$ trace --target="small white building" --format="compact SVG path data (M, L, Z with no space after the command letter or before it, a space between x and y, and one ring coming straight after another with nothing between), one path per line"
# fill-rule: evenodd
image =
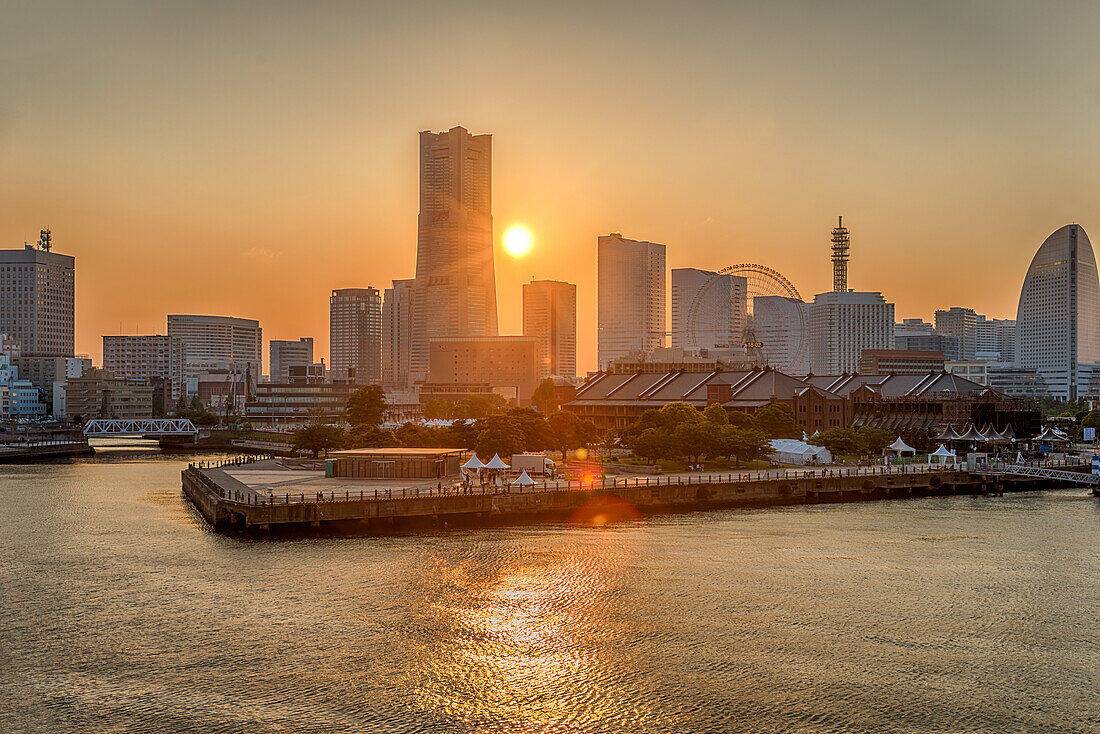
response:
M804 465L812 463L823 464L831 464L833 459L832 455L826 448L809 444L804 441L796 439L773 439L770 441L772 448L771 458L780 463L796 465Z

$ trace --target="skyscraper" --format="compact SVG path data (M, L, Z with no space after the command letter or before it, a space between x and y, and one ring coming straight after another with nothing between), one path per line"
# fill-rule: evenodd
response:
M810 309L810 369L816 375L831 375L857 372L862 351L866 349L893 349L894 303L888 303L879 292L834 292L816 294Z
M420 187L415 298L411 352L411 369L414 380L422 380L427 376L430 339L440 337L496 336L497 318L491 200L491 135L470 135L463 127L456 127L444 133L420 132Z
M768 365L789 375L805 375L809 372L810 350L806 337L810 321L809 304L797 299L783 296L756 296L753 300L753 318L754 336L762 344L761 351Z
M411 387L410 372L414 279L393 280L391 288L385 289L382 306L382 384L386 389L397 390L405 390Z
M747 281L744 277L693 268L672 268L672 347L713 349L741 346L747 312Z
M1031 262L1024 279L1017 311L1017 341L1016 364L1021 367L1035 369L1043 379L1051 395L1066 400L1093 397L1098 393L1091 384L1094 373L1100 373L1100 283L1091 242L1082 227L1073 223L1058 229L1043 242Z
M262 330L257 320L223 316L170 314L167 318L168 324L168 336L180 339L183 345L184 378L196 377L199 373L213 369L228 369L243 372L247 369L253 382L259 378L262 368Z
M21 348L24 356L72 356L74 352L74 322L75 262L74 257L51 252L50 232L43 229L38 247L27 245L21 250L0 250L0 333L7 333Z
M665 245L626 239L619 233L598 237L598 356L600 369L606 369L610 362L636 353L648 351L665 346L665 302L666 296Z
M271 340L269 344L269 371L271 383L286 383L289 379L289 368L290 364L301 365L310 365L314 363L314 346L312 337L303 337L296 340Z
M523 285L523 335L538 339L537 354L538 375L540 379L551 376L576 377L576 285L566 282L547 280L536 280Z
M960 307L952 307L948 310L935 310L935 331L945 336L956 337L959 341L959 360L972 360L976 359L977 343L977 327L978 317L973 309Z
M381 383L381 297L379 291L372 287L362 288L349 288L333 290L330 299L330 369L340 377L353 375L355 381L361 384Z

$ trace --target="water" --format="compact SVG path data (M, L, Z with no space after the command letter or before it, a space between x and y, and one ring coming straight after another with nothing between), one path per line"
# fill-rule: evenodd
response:
M602 528L516 527L403 537L244 542L210 533L180 495L181 459L117 448L77 463L0 467L0 731L337 732L1100 732L1100 505L1080 489L989 498L934 499L682 515Z

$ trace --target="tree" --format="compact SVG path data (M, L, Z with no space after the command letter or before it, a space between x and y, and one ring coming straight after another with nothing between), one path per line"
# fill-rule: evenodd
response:
M541 414L548 416L556 410L557 406L557 398L554 381L550 378L545 378L537 387L532 395L532 403Z
M383 421L387 405L384 391L380 385L372 384L358 389L351 393L348 399L346 407L349 423L353 426L379 426Z
M175 404L174 413L177 416L187 410L187 405L184 398L182 394L177 400Z
M703 420L686 420L676 427L671 435L670 447L675 455L684 457L693 462L704 456L717 456L720 448L716 440L719 429L709 421Z
M448 419L452 417L452 412L454 407L452 403L442 398L431 398L423 404L423 410L425 418L430 419Z
M550 428L545 416L529 408L511 408L506 414L518 425L523 435L524 451L530 451L544 450L553 446Z
M198 395L194 395L191 399L189 406L189 410L194 411L200 412L205 410L205 407L202 403Z
M881 455L886 448L896 440L897 436L891 432L887 430L864 426L855 431L857 443L862 453L872 455Z
M327 452L331 449L338 448L344 445L346 434L344 430L338 426L323 424L317 424L295 431L294 444L295 448L311 451L315 459L321 451Z
M714 403L706 408L703 412L703 416L709 423L720 426L730 425L730 418L728 412L718 403Z
M483 395L466 395L459 403L454 406L453 415L457 417L477 420L482 419L497 411L497 406L487 397Z
M793 412L788 404L782 403L773 403L757 410L753 417L759 429L765 433L768 438L802 438L803 430L795 420Z
M659 419L666 429L674 430L684 422L700 422L703 420L701 412L693 406L683 402L674 402L666 405L658 411Z
M847 428L835 428L819 432L808 440L810 444L824 447L835 457L862 453L862 447L859 438L854 430Z
M730 457L735 457L736 463L749 462L765 457L772 452L770 441L762 431L752 428L742 428L732 425L719 429L718 440L721 454Z
M521 453L524 449L524 437L522 429L513 419L502 415L494 415L477 422L478 431L475 448L477 452L486 460L494 454L498 454L507 461L514 453Z
M660 428L648 428L641 432L634 441L633 451L635 455L648 460L652 463L659 459L667 458L669 450L669 443L667 437Z
M405 444L396 436L394 432L370 426L358 426L348 436L345 445L354 448L386 448L404 446ZM427 444L420 443L414 445L423 446Z

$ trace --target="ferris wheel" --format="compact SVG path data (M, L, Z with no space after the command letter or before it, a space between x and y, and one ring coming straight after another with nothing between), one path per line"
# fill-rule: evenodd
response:
M765 352L771 350L758 336L754 321L756 312L754 302L756 298L776 296L802 304L802 297L792 283L779 272L765 266L748 263L743 263L725 267L715 273L697 290L688 311L687 322L689 336L692 344L698 344L698 337L718 329L721 325L706 323L705 307L708 295L724 276L731 275L746 279L745 305L747 312L744 317L741 332L741 342L753 360L762 365L768 362ZM796 365L804 360L808 351L808 326L804 308L800 305L791 309L787 319L788 338L792 343L785 347L789 364Z

